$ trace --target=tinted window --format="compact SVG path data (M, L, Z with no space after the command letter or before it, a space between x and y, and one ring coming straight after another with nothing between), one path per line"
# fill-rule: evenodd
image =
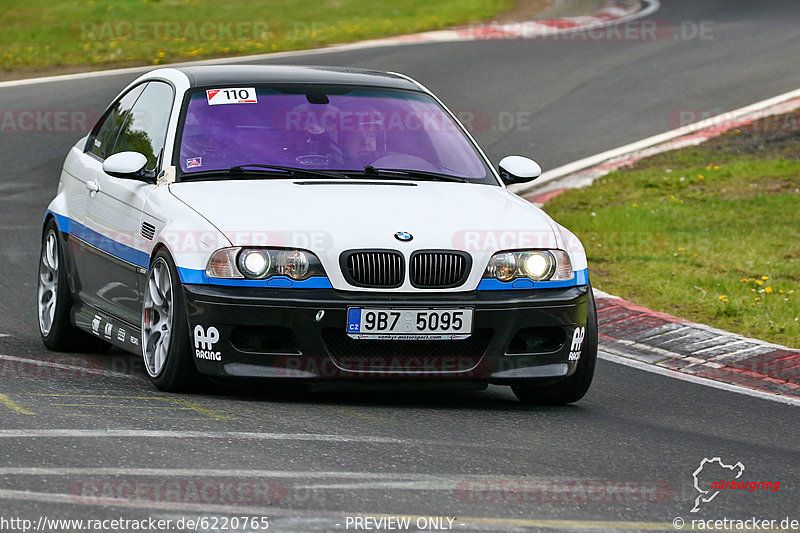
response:
M130 151L138 152L146 156L148 161L147 169L152 170L156 168L165 143L166 132L173 101L173 89L165 83L157 82L150 82L137 100L124 122L124 126L111 153Z
M490 184L497 184L479 153L458 126L434 99L423 93L398 90L339 86L317 87L312 91L305 86L197 90L192 94L186 111L177 166L186 174L230 168L237 165L262 164L319 169L364 171L366 166L442 173Z
M145 83L134 88L124 95L95 126L92 131L88 146L88 151L102 159L104 159L115 152L112 151L121 128L126 119L130 110L145 87Z

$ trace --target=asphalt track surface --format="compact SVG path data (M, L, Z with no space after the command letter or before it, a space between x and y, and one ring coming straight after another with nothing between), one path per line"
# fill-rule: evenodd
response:
M507 389L492 386L488 391L356 391L271 392L222 389L192 396L159 394L146 381L138 360L118 351L103 356L46 353L38 337L34 301L40 220L54 192L63 156L81 132L3 132L0 147L0 300L4 306L0 321L0 518L170 518L240 514L269 516L272 531L342 531L354 514L455 517L454 531L570 530L672 530L673 518L800 518L800 445L797 407L727 392L600 361L595 382L585 399L572 407L532 408L519 405ZM675 113L684 110L728 111L800 87L800 4L794 1L666 1L651 18L662 25L711 23L711 39L605 42L486 41L406 46L300 56L280 63L345 65L401 71L421 80L453 109L485 112L494 124L475 133L493 161L514 152L536 157L546 169L674 128ZM135 75L124 75L0 89L0 110L90 110L96 113ZM781 481L779 491L724 491L693 515L692 473L705 457L745 464L744 480ZM213 488L236 482L241 492L214 495ZM527 492L497 491L499 485L517 482L528 488ZM152 488L168 482L180 482L169 496ZM212 491L199 499L189 493L200 484ZM500 123L511 115L525 117L525 125ZM131 490L139 488L143 502L131 503ZM72 367L102 369L100 375Z

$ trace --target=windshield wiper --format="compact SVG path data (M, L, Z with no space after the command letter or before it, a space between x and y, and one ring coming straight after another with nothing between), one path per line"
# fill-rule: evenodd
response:
M342 173L322 170L288 166L263 164L247 164L243 165L239 165L229 168L227 172L234 173L245 173L247 168L256 168L272 170L284 171L293 177L299 175L328 178L341 179L347 179L346 175Z
M334 170L330 171L289 166L262 164L245 164L231 167L227 169L221 169L187 173L182 173L182 179L188 179L217 176L243 175L250 171L259 173L258 169L265 171L277 171L282 172L277 177L282 177L287 175L291 177L316 177L330 179L348 179L354 175L362 177L379 176L401 176L430 181L443 181L465 183L471 181L466 178L436 172L408 169L384 168L376 168L369 165L365 167L363 171L345 170Z
M278 171L281 173L273 176L278 178L287 176L292 177L317 177L329 179L348 179L347 175L343 173L334 171L328 171L287 166L262 164L245 164L231 167L227 169L220 169L187 173L184 172L181 177L182 180L189 180L195 178L218 176L242 175L248 172L259 172ZM256 169L264 169L260 171Z
M387 168L377 168L369 165L364 168L363 175L368 176L376 176L390 174L395 174L424 180L458 182L465 183L470 181L466 178L441 173L426 171L409 169Z

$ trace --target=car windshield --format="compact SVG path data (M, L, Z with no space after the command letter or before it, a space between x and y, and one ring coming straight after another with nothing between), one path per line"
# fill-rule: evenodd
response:
M470 140L436 101L427 94L411 91L371 88L303 86L203 89L192 93L187 105L180 144L178 165L185 177L210 171L225 171L234 167L251 165L255 171L276 172L256 165L282 166L309 170L341 170L406 179L430 179L437 174L462 178L475 182L497 184L484 160Z

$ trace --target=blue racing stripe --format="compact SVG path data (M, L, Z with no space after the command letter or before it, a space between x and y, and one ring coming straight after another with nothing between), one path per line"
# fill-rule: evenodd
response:
M524 279L519 279L509 282L504 282L494 279L482 279L476 290L508 290L531 289L561 288L584 285L588 285L588 269L584 269L576 272L571 280L557 281L545 281L541 282Z
M333 288L328 278L324 276L316 276L300 281L293 280L284 276L274 276L267 279L260 280L238 279L213 278L206 275L206 271L179 267L179 275L183 284L228 286L262 288Z
M150 258L148 254L107 237L63 215L50 211L47 212L53 215L60 231L64 233L70 234L96 248L124 261L143 268L149 268Z

